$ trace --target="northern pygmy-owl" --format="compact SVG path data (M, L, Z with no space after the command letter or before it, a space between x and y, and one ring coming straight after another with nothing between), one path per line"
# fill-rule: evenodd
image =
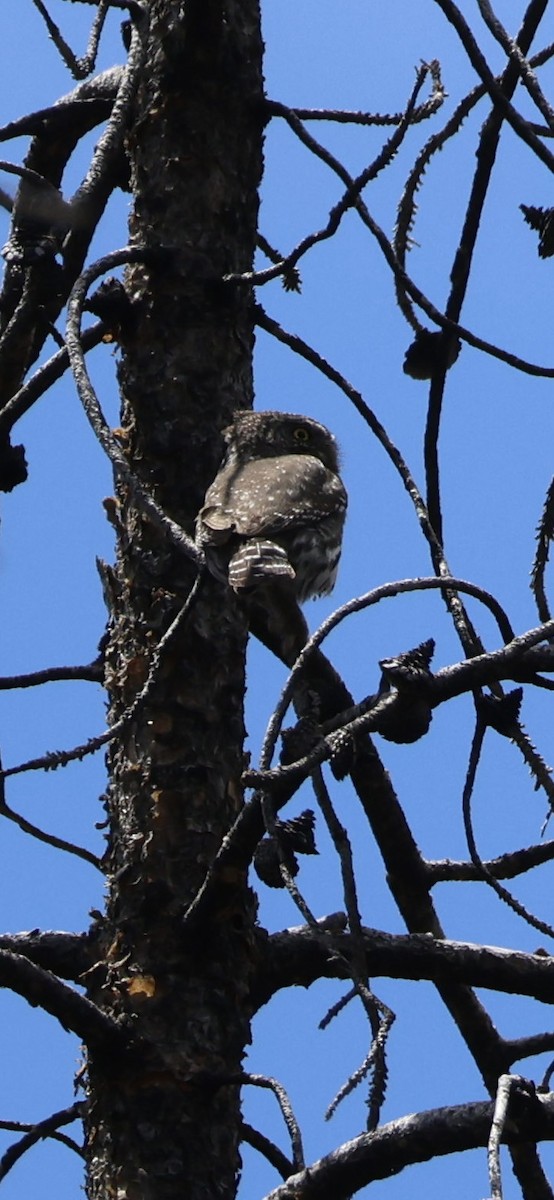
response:
M338 451L335 439L323 425L307 417L273 411L255 412L245 411L236 413L232 424L223 432L227 445L226 457L207 493L197 521L197 535L212 573L229 584L237 594L249 595L267 587L285 588L301 603L310 597L328 594L334 586L341 549L341 541L347 503L347 494L338 473Z

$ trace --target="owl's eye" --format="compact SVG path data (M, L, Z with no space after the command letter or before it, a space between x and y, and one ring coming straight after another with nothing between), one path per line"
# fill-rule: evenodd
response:
M304 426L300 426L295 428L293 432L293 436L294 440L300 443L305 443L309 441L310 437L308 430Z

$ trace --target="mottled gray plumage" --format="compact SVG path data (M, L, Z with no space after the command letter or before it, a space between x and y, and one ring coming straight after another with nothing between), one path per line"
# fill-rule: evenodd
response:
M197 536L213 573L242 595L268 584L284 585L301 603L312 596L328 594L335 584L348 496L338 474L338 451L334 437L322 424L304 416L270 411L237 413L233 422L224 432L228 452L208 492L197 520Z

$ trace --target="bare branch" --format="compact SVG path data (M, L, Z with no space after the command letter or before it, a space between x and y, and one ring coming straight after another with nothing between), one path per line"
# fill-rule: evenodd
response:
M121 734L136 716L151 694L159 674L163 660L164 653L186 621L193 606L202 583L203 575L200 571L186 600L162 637L152 655L145 683L130 705L118 720L108 730L69 750L53 751L10 768L0 769L0 780L16 775L35 770L51 770L66 766L69 762L78 761L97 751Z
M9 690L39 686L49 682L70 681L79 680L98 683L103 682L103 668L100 660L82 666L54 667L18 675L0 677L0 690Z
M468 848L472 862L480 873L482 878L508 907L531 926L548 937L554 938L554 928L549 924L539 919L515 898L511 894L486 867L479 854L474 835L471 814L471 798L486 729L486 724L482 712L478 712L463 792L462 806L464 826Z
M8 432L19 418L24 415L41 396L45 394L70 366L69 354L65 347L51 357L8 401L0 411L0 434ZM84 352L100 344L106 329L104 322L98 322L81 333L81 344Z
M342 109L336 110L292 107L291 111L301 120L311 120L330 121L340 124L352 124L386 126L391 125L399 125L404 119L404 113L386 114L378 114L363 112L353 112ZM430 71L433 86L431 95L427 101L414 109L411 118L411 124L415 124L430 117L436 113L443 104L446 94L442 83L440 64L437 60L433 60L423 65Z
M102 274L125 263L147 261L155 252L139 247L126 247L105 256L83 272L74 285L68 304L68 316L66 340L68 354L79 396L94 433L108 456L117 474L129 487L134 501L157 527L180 549L199 566L203 556L193 542L178 525L165 514L132 471L105 419L88 373L80 337L80 329L83 306L88 288Z
M10 1147L2 1156L0 1160L0 1183L11 1169L27 1150L31 1149L37 1142L47 1137L56 1137L59 1129L65 1125L70 1124L82 1117L85 1110L85 1103L77 1102L68 1108L58 1111L42 1121L30 1126L24 1137ZM64 1138L64 1143L81 1155L82 1151L71 1139ZM0 1123L1 1127L7 1128L7 1123Z
M537 532L537 546L531 574L531 585L536 601L538 614L541 620L550 620L550 609L545 589L545 573L549 558L551 540L554 533L554 478L548 488Z
M497 83L465 19L453 0L436 0L447 19L454 27L473 67L487 90L495 107L499 110L501 120L506 119L516 133L533 151L539 160L552 171L554 167L554 158L542 143L529 124L508 101L513 89L505 94L502 86ZM526 12L524 24L517 40L520 48L525 55L547 6L548 0L531 0ZM515 76L514 87L518 79L518 69L511 61L505 71L505 78L509 76L510 82Z
M259 1131L255 1129L244 1121L241 1125L241 1135L244 1141L262 1154L281 1176L284 1180L295 1172L293 1165L280 1149Z
M58 931L34 931L0 935L0 949L9 951L62 978L77 982L94 964L96 957L96 948L94 938L88 933L69 933Z
M487 1146L494 1107L492 1103L481 1102L428 1111L401 1118L348 1142L267 1194L265 1200L295 1200L300 1194L304 1200L326 1200L331 1194L335 1200L346 1200L355 1192L377 1179L389 1178L413 1163L427 1161L432 1157ZM506 1140L511 1146L528 1138L551 1140L554 1136L554 1100L550 1095L536 1097L526 1120L522 1119L506 1133Z
M487 86L487 77L494 86L494 99L503 101L494 106L481 132L476 158L477 162L464 222L450 275L452 285L445 311L446 317L455 322L459 320L465 297L482 215L495 161L503 120L516 112L509 103L517 85L519 77L517 66L510 60L499 85L492 77L482 56L480 52L472 61ZM429 516L438 538L442 541L442 523L438 447L446 368L437 371L431 382L424 447ZM546 7L547 0L533 0L527 10L517 41L523 52L527 51ZM467 27L449 0L451 18L461 36L462 24L469 34ZM543 148L539 139L535 138L536 143ZM468 44L464 41L465 47L469 54Z
M73 74L74 78L81 79L88 75L94 68L99 42L104 24L110 5L110 0L98 0L98 9L91 28L87 49L83 57L78 58L63 37L58 27L50 16L42 0L33 0L34 5L43 17L51 38L62 58Z
M390 165L412 123L412 118L417 98L429 69L425 63L417 74L416 82L402 118L396 130L374 161L349 183L343 196L331 209L326 225L315 233L306 236L289 254L286 258L271 268L265 270L224 276L224 282L248 282L254 285L262 285L281 275L285 277L295 269L300 258L316 245L332 237L337 231L343 217L350 208L354 207L361 193L368 183L376 178L380 172Z
M497 878L513 878L554 859L554 839L499 856L493 860L485 860L484 864L489 874ZM471 862L447 860L427 861L426 866L427 875L432 884L450 881L473 881L481 877L480 870Z
M381 586L343 605L327 618L307 642L290 673L267 729L260 759L260 773L245 772L245 781L256 786L263 780L267 782L266 767L273 755L278 734L298 678L310 655L347 616L378 603L383 599L406 592L439 589L466 592L479 598L500 621L504 636L511 629L503 611L487 593L467 581L446 577L399 581ZM493 668L493 674L501 656L504 665L508 662L511 668L514 659L537 642L548 639L554 629L554 622L531 631L521 637L511 639L502 650L476 656L454 667L443 669L426 686L426 694L432 706L446 699L446 690L450 698L455 693L450 691L451 684L471 676L471 682L465 690L473 690L477 683L488 682L481 673L485 662ZM398 694L370 697L367 714L340 725L353 733L366 729L377 729L380 714L398 701ZM306 758L305 763L314 766L330 757L332 747L319 746ZM285 774L292 769L284 766L278 769Z
M101 861L97 855L85 848L43 830L25 818L10 807L4 797L0 802L0 815L13 823L23 832L39 841L56 849L72 855L94 866L97 870L101 870Z
M80 84L70 93L46 108L36 110L0 127L0 142L26 135L43 135L46 129L59 137L64 135L70 138L70 146L75 145L75 139L109 115L116 95L123 69L122 67L112 67L98 75L93 79Z
M341 824L336 814L320 768L316 768L312 776L312 782L316 798L327 825L340 861L345 903L352 940L352 952L348 959L350 976L354 984L354 991L359 997L367 1017L372 1035L372 1041L364 1062L349 1077L327 1109L325 1119L330 1119L343 1099L373 1070L373 1074L368 1101L368 1129L376 1128L385 1098L387 1078L386 1057L387 1040L395 1017L391 1010L373 994L369 983L363 933L351 847L346 830Z
M292 1162L294 1169L302 1169L305 1164L305 1159L300 1128L294 1113L287 1093L283 1086L276 1079L257 1074L245 1073L236 1080L247 1085L269 1090L275 1095L290 1138L293 1157Z
M6 987L19 994L33 1006L42 1008L56 1018L65 1030L74 1032L89 1045L120 1053L128 1042L122 1027L99 1009L90 1000L71 989L49 972L35 965L20 955L0 949L0 987Z
M372 977L386 977L417 980L426 979L438 984L459 983L515 995L527 995L547 1004L554 1004L553 957L544 953L528 954L508 948L485 946L433 937L427 934L395 935L373 929L363 929L365 969ZM253 993L256 1009L266 1004L277 990L294 986L308 987L321 978L345 979L351 974L345 963L354 949L351 935L344 931L335 933L335 944L339 953L331 959L322 941L309 926L305 926L272 935L261 943L263 958ZM506 1069L521 1056L520 1043L503 1043Z
M370 214L362 199L358 198L354 206L361 219L374 237L395 278L399 280L405 290L433 322L446 332L465 341L470 345L525 373L535 376L549 378L554 377L554 367L541 367L484 340L465 327L451 320L434 305L402 268L385 233ZM284 118L303 143L319 158L327 164L348 187L353 181L343 165L311 135L287 107L271 100L270 107L272 112Z
M478 0L481 14L490 31L505 51L507 55L514 64L523 83L545 120L548 128L554 132L554 111L548 103L544 95L536 77L520 48L518 42L509 37L506 30L493 10L488 0ZM542 7L544 12L546 8L546 3Z

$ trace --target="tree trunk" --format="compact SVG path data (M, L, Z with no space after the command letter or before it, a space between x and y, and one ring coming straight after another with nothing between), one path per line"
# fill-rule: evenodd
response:
M90 996L131 1030L137 1048L118 1063L96 1053L88 1061L88 1196L192 1200L235 1196L238 1167L239 1098L237 1085L220 1082L239 1071L249 1036L248 982L253 968L255 904L243 872L230 872L202 928L189 935L182 919L242 801L245 620L229 590L206 578L184 624L165 651L153 694L111 749L107 811L109 820L107 912L98 929L103 953L90 982ZM133 194L132 241L162 253L149 265L130 269L126 289L135 303L136 327L125 342L120 374L123 402L120 436L132 468L167 513L192 535L195 515L221 455L221 432L234 410L252 403L253 307L249 288L221 283L224 274L251 269L255 242L263 124L260 23L258 0L152 0L145 66L128 140ZM113 721L122 715L144 683L153 652L193 586L196 568L135 508L128 490L118 483L114 519L117 529L117 562L109 581L111 615L107 651L107 680Z

